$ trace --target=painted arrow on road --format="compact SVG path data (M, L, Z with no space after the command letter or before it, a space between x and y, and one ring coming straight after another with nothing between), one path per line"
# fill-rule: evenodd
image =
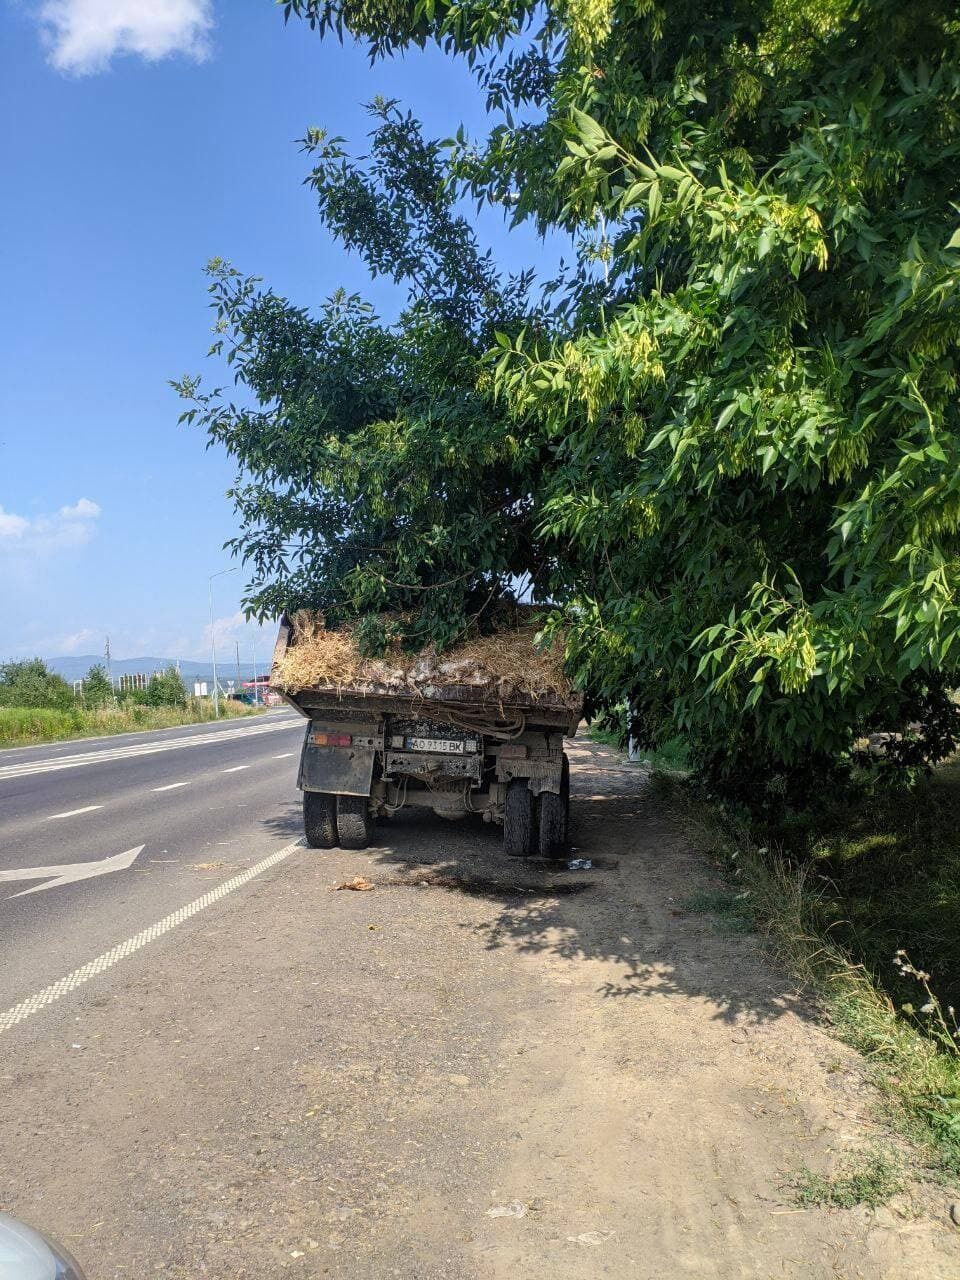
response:
M101 876L130 868L146 845L140 845L114 856L95 861L0 871L0 882L24 880L43 880L48 881L10 896L15 898Z

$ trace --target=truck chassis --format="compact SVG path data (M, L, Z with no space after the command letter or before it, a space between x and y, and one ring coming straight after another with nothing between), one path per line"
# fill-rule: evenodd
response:
M313 697L287 697L308 720L297 783L303 792L304 829L311 847L361 849L370 842L376 818L409 807L424 807L449 820L469 817L502 826L504 851L510 857L560 858L567 847L569 818L569 763L563 748L565 732L575 732L578 713L566 708L490 708L468 703L433 705L418 699L339 698L313 690Z

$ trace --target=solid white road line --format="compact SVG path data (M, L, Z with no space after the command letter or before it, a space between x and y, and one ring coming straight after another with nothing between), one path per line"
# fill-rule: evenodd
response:
M252 766L246 764L231 767L221 770L222 773L230 773L246 769Z
M179 782L177 783L169 784L151 789L153 793L163 792L184 787L190 784L187 782Z
M68 818L101 809L104 806L97 804L84 807L47 816L47 820L55 820Z
M132 937L127 939L61 979L0 1014L0 1035L115 965L199 913L269 869L285 860L305 844L301 839L275 853Z
M164 752L187 747L233 741L237 739L270 732L301 728L298 722L285 719L280 721L176 738L85 752L70 756L25 761L0 767L0 781L21 777Z

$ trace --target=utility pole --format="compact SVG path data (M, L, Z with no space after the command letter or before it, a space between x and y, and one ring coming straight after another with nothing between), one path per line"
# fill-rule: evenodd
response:
M213 678L213 697L215 718L219 719L219 694L216 655L214 609L212 584L214 578L237 571L239 566L234 567L216 572L210 575L208 580L210 619Z
M112 692L114 687L113 684L111 660L111 652L109 635L106 638L104 655L106 663L108 679L110 680L111 688Z
M239 647L239 642L238 639L235 643L236 652L237 694L239 695L241 691L242 687Z

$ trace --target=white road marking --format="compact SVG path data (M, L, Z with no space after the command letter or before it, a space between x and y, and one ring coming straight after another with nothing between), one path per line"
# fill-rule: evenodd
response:
M292 752L283 753L277 754L272 757L275 759L283 759L292 757L296 753Z
M251 767L251 766L247 764L243 764L221 770L222 773L230 773L242 770Z
M112 872L127 869L133 864L145 846L141 845L116 855L95 861L0 871L0 881L9 881L41 879L48 882L10 896L14 898L108 874Z
M181 788L190 784L187 782L179 782L177 783L170 784L150 789L155 793L168 791L174 789Z
M266 858L256 865L224 882L214 889L104 953L61 979L0 1014L0 1035L8 1030L120 962L274 866L285 860L305 844L301 839Z
M207 745L270 732L302 727L299 722L285 718L281 720L183 737L84 752L74 755L18 762L10 765L0 765L0 781L9 779L158 753L198 745Z
M91 805L88 806L47 816L47 820L57 820L71 817L101 809L103 805Z

